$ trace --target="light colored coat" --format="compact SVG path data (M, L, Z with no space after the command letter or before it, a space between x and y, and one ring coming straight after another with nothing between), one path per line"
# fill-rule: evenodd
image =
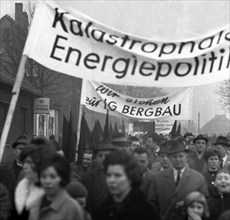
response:
M206 196L208 196L208 191L206 182L204 178L201 174L194 170L188 167L187 166L182 176L178 185L176 187L175 181L173 175L173 169L171 168L167 169L155 174L153 179L153 183L152 187L153 187L152 197L149 201L160 211L161 219L168 219L167 216L173 219L180 220L180 217L173 213L177 213L176 205L182 205L181 200L182 202L187 194L194 191L198 191L202 193Z
M30 209L30 213L29 220L83 220L83 211L80 205L76 201L71 198L65 190L61 190L56 196L55 198L49 206L41 208L43 197L37 203L37 204Z

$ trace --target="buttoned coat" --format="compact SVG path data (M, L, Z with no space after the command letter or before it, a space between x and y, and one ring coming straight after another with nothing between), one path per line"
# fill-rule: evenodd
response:
M42 202L44 198L43 196L30 210L29 220L83 220L83 211L81 206L75 200L71 198L65 190L61 190L55 197L55 198L50 205L46 207L42 207Z
M83 174L82 181L83 185L85 186L88 192L88 195L86 203L86 210L92 214L93 213L94 213L97 208L101 203L108 195L109 193L106 183L105 179L106 175L104 169L100 168L101 167L96 167L96 168L89 171L84 175Z
M155 173L162 171L161 169L161 165L159 161L157 162L152 164L151 170L154 174Z
M152 204L158 209L163 220L168 219L173 219L180 220L182 216L179 214L177 207L182 204L181 202L185 198L187 194L194 191L198 191L202 193L207 197L208 195L208 191L206 182L203 176L198 172L188 167L186 167L180 180L177 186L176 185L173 174L173 169L171 168L167 169L155 174L153 180L153 185L152 183L153 190L152 197L150 200L151 204Z
M204 152L201 157L202 158L198 158L198 157L195 151L194 152L190 152L188 155L188 163L189 167L201 173L204 171L205 165Z
M93 220L160 220L160 218L158 212L147 202L145 197L143 193L138 189L132 189L131 191L118 206L115 202L110 194L107 197L99 207L92 217L93 217Z
M153 177L154 173L150 170L148 168L143 178L142 183L140 187L141 191L143 192L146 198L149 198L151 196L152 192L152 185Z

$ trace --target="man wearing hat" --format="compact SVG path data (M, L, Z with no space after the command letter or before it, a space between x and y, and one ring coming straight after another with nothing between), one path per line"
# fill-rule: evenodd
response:
M219 136L218 138L217 136L216 142L213 144L216 150L217 149L220 153L221 157L221 161L220 166L221 168L225 168L229 166L230 166L230 157L229 153L230 149L230 144L227 138L223 136Z
M131 154L131 141L125 134L121 133L115 133L113 136L111 141L114 146L119 150L125 151L126 153Z
M85 186L88 191L88 195L86 203L86 209L90 214L94 213L98 205L102 204L101 203L108 194L109 193L106 185L105 178L105 173L103 167L103 163L106 156L115 150L114 146L110 143L103 143L99 144L98 148L95 149L96 159L96 167L88 171L83 175L82 180L83 185Z
M18 178L20 171L21 173L22 167L22 163L20 159L21 152L23 148L30 143L30 140L27 135L23 134L21 135L20 135L12 145L13 150L15 157L14 165L14 169L16 177L16 179Z
M160 150L158 151L159 161L154 163L153 162L152 169L151 167L152 172L156 173L164 170L165 169L169 168L171 165L171 163L169 159L167 154L168 152L168 150L171 144L171 141L166 141L160 144Z
M180 220L184 219L184 216L181 216L181 212L180 208L183 204L183 200L187 194L194 191L198 191L202 193L206 196L208 196L208 191L206 182L203 176L198 172L192 169L187 166L187 148L183 142L176 141L172 141L171 145L168 151L168 155L172 165L172 167L164 170L155 174L153 180L153 195L150 201L159 211L161 216L162 220L167 220L171 219Z
M208 140L206 137L200 134L193 140L194 147L194 151L190 151L188 158L188 164L190 168L194 169L199 172L202 173L204 170L205 163L204 154L207 148Z
M30 141L27 135L23 134L21 135L20 135L12 145L14 156L15 159L11 162L2 163L0 167L0 182L6 186L9 193L10 199L12 202L13 200L15 187L18 179L18 177L22 169L22 163L20 159L20 155L22 150Z

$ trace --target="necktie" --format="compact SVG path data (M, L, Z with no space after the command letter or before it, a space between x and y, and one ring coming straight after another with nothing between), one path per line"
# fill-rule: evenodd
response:
M222 158L220 161L220 167L222 170L224 163L223 159Z
M178 170L177 175L176 181L176 185L178 185L180 179L181 171L182 170Z

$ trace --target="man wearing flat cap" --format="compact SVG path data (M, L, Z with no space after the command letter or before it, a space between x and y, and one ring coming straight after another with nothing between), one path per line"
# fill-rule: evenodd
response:
M172 167L159 172L154 175L152 187L153 187L153 195L149 202L154 205L154 207L158 209L162 220L171 220L169 219L181 220L185 217L181 215L181 211L180 209L183 204L183 200L187 194L194 191L198 191L202 193L206 196L208 196L208 191L206 182L203 176L198 172L192 169L187 166L187 149L184 143L179 141L172 141L171 145L168 151L168 156L171 162Z
M16 178L18 178L20 171L21 173L22 167L22 162L20 161L20 157L22 149L30 143L30 140L27 135L23 134L21 135L20 135L12 145L13 150L15 155L14 170L15 170Z
M217 149L220 153L221 157L221 161L220 166L221 168L225 168L230 166L230 153L229 155L230 149L230 144L227 138L223 136L219 136L218 138L217 136L216 142L213 144L215 149Z
M105 142L104 143L100 143L98 147L95 149L96 159L96 167L86 172L82 177L82 182L83 184L86 188L88 192L88 195L86 203L86 210L91 214L95 212L97 208L108 194L109 193L106 185L105 178L105 174L103 166L103 163L106 156L115 150L115 148L111 143Z
M199 172L202 173L204 170L205 163L204 154L207 148L208 140L206 137L200 134L196 138L195 137L193 141L194 147L194 151L190 151L190 152L188 156L188 164L190 168L194 169Z
M12 145L14 155L14 159L12 162L8 163L2 163L0 167L0 182L6 186L9 193L9 195L12 202L13 200L15 187L20 173L22 169L22 163L20 159L20 155L23 148L30 143L30 140L27 135L23 134L21 135L20 135Z

